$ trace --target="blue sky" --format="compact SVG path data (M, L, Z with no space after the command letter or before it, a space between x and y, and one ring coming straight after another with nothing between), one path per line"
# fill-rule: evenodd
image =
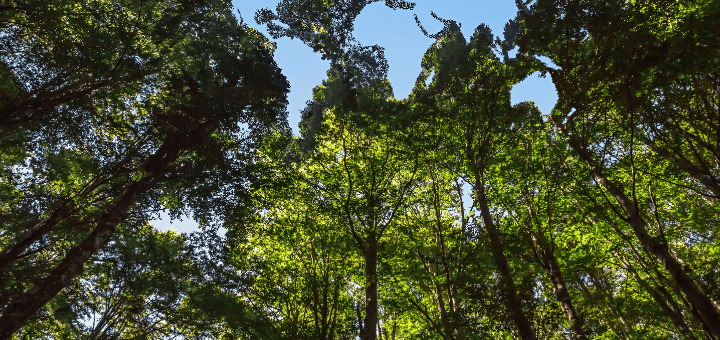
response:
M382 1L367 6L359 16L355 24L354 37L364 45L379 45L385 48L385 53L390 67L388 77L392 84L396 98L405 98L410 92L421 69L420 65L421 57L434 40L425 37L415 23L413 15L417 14L426 29L430 32L437 32L442 28L442 24L430 16L432 11L442 18L454 20L460 24L464 35L469 38L478 24L485 23L490 27L495 35L501 36L506 22L515 17L517 11L514 0L497 0L493 1L481 0L472 1L464 0L418 0L414 10L393 10L386 7ZM277 40L276 60L291 83L291 92L289 96L290 125L296 132L300 112L312 95L312 88L325 79L328 63L324 61L308 47L297 40L283 38ZM543 79L536 75L515 86L512 93L513 103L529 100L535 102L545 114L550 112L557 98L555 90L549 78ZM240 12L245 22L250 26L266 33L265 29L254 22L254 11L263 8L274 9L279 0L256 0L250 1L236 0L232 3Z
M413 14L417 15L426 29L433 34L443 28L441 23L431 17L431 11L436 13L441 18L454 20L461 24L462 33L468 38L479 24L485 23L490 27L495 35L501 36L506 22L515 17L517 11L514 0L475 0L417 0L415 10L393 10L386 7L382 1L367 6L356 20L354 36L363 45L379 45L385 48L385 54L389 64L389 72L388 77L393 87L396 99L405 98L410 92L421 69L420 60L427 49L433 43L433 39L425 37L417 26ZM308 47L296 39L283 38L275 41L277 45L275 59L290 83L292 88L289 97L289 124L297 135L300 112L312 95L312 88L325 79L328 62L323 60ZM549 78L541 78L535 74L514 87L511 93L513 103L529 100L534 102L544 114L549 113L558 98L555 89ZM233 0L233 4L240 12L246 24L266 34L265 28L257 24L254 20L255 11L262 8L269 8L274 10L279 0ZM197 231L197 223L188 218L169 224L169 218L165 215L162 220L150 222L158 229L172 228L181 232Z

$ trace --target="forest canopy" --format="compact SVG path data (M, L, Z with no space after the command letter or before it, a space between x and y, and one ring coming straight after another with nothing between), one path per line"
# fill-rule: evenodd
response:
M440 32L428 32L417 17L418 30L434 40L423 56L415 87L407 99L395 99L382 46L363 46L353 37L354 21L366 6L379 0L281 0L276 7L259 10L253 19L267 28L270 38L239 20L226 0L0 0L0 340L9 339L445 339L720 339L720 34L720 0L516 0L518 12L499 35L483 24L465 37L456 22L431 14L444 25ZM275 38L297 38L330 62L326 80L314 88L296 137L287 124L289 83L274 60ZM512 87L534 74L552 78L559 100L551 112L543 114L532 102L510 103ZM190 215L201 228L193 233L157 230L149 223L165 211L174 217ZM416 4L400 0L385 0L389 8L408 11Z

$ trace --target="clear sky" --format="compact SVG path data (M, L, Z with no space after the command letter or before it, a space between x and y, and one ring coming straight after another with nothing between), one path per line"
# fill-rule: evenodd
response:
M461 24L461 29L466 38L470 37L478 25L484 23L490 27L495 35L501 36L506 22L515 17L517 10L514 0L415 0L416 6L414 10L393 10L386 7L383 0L372 4L365 8L356 20L354 35L357 40L364 45L379 45L385 48L385 54L389 64L389 78L394 90L395 97L399 99L407 97L410 92L421 69L420 64L422 55L433 42L433 39L425 37L417 26L413 15L417 14L423 25L431 34L442 29L442 24L430 16L433 11L441 18L454 20ZM276 61L291 84L291 91L289 95L289 124L297 134L300 112L312 95L312 88L326 78L325 72L329 66L328 62L323 60L308 47L296 39L283 38L277 40ZM514 87L511 93L513 104L528 100L534 102L543 113L549 113L558 98L555 89L549 78L540 78L535 74ZM264 27L258 25L254 19L255 11L262 8L269 8L274 10L279 0L233 0L233 4L240 12L245 23L267 35ZM162 220L151 222L158 229L172 228L181 232L188 232L196 230L198 224L188 218L168 224L169 218L165 215Z
M410 92L421 69L420 65L421 57L434 40L425 37L415 23L413 15L417 14L425 28L432 33L439 31L442 27L441 23L431 17L431 11L445 19L451 19L461 24L462 33L469 38L479 24L484 23L490 27L495 35L501 36L506 22L515 17L517 10L514 0L417 0L415 10L393 10L386 7L383 0L367 6L359 16L355 24L354 37L364 45L379 45L383 47L390 66L388 77L393 87L396 98L405 98ZM320 55L313 53L311 49L297 40L282 38L277 41L276 60L291 83L291 92L289 96L290 126L297 132L300 111L311 97L313 87L325 79L328 63L320 59ZM512 94L513 103L530 100L536 103L544 113L549 113L557 98L555 90L549 78L543 79L534 75L514 88ZM234 0L233 4L248 25L266 33L265 29L254 22L254 12L261 8L274 9L279 0Z

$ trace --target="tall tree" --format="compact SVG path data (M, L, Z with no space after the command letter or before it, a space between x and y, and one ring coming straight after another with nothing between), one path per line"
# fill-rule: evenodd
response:
M497 179L494 186L496 198L511 216L518 227L518 232L524 235L538 264L542 267L552 288L553 293L565 315L571 331L570 336L574 339L586 339L586 333L583 327L582 317L578 313L566 282L567 278L560 266L561 261L555 255L558 245L555 239L557 234L567 233L571 222L572 208L568 206L570 202L562 190L572 185L571 175L567 174L562 160L567 158L567 151L556 147L559 142L549 129L538 110L530 110L528 115L524 117L524 125L518 132L518 137L513 144L507 144L496 156L502 160L494 164Z
M435 41L422 58L422 71L409 98L397 101L387 78L388 64L380 46L363 46L353 38L354 21L371 0L286 0L254 17L275 37L298 38L331 63L329 71L302 114L301 137L292 136L284 121L288 85L272 58L273 44L256 31L236 21L225 0L79 1L0 1L0 322L0 338L169 338L308 339L449 339L525 338L717 339L720 292L720 201L718 193L718 36L711 33L720 11L719 1L612 1L562 0L516 1L520 11L498 39L482 24L467 42L455 22L434 15L445 27L431 36ZM552 114L542 115L532 103L510 104L511 88L535 71L551 75L560 98ZM174 217L190 214L204 231L187 235L156 231L146 222L164 209ZM391 9L411 9L414 4L403 1L385 1Z
M694 163L680 159L683 147L681 141L665 143L660 133L643 138L643 131L665 131L676 136L705 135L707 131L695 129L668 116L644 125L637 112L645 105L649 110L644 113L656 112L672 113L674 105L664 100L667 89L674 87L669 79L679 75L677 65L673 65L672 58L656 58L668 52L683 53L668 47L684 45L687 41L684 37L697 28L696 16L702 18L716 10L716 5L701 5L689 2L653 4L642 1L628 3L615 0L601 5L585 1L537 2L528 13L528 33L522 45L524 50L549 55L558 68L548 67L560 97L552 118L559 132L567 137L570 145L597 181L617 203L611 209L629 225L645 251L655 257L683 293L708 329L717 337L720 333L720 316L717 305L691 272L687 271L664 235L652 236L649 227L653 217L651 208L643 204L637 188L641 178L655 173L637 166L638 159L646 153L641 141L648 141L651 150L672 160L684 171L711 190L713 185L708 173L697 172L697 164L702 164L712 151L706 155L695 153ZM706 59L687 56L692 64L703 65ZM700 89L691 91L707 99L709 92ZM602 18L612 25L599 25L598 18ZM608 156L616 156L621 162L608 161ZM672 22L684 22L673 29ZM694 110L691 104L689 112L703 112ZM686 146L693 149L695 141ZM712 48L708 55L716 55ZM715 46L711 38L709 46Z
M380 278L378 271L378 263L384 240L404 208L408 194L415 187L418 161L404 148L400 138L393 138L398 132L389 130L389 125L368 129L366 133L361 132L348 121L339 120L338 125L328 125L326 133L333 137L328 146L333 145L335 157L339 158L336 166L329 168L336 177L333 184L339 196L338 206L343 212L342 220L343 226L349 234L354 245L361 254L364 268L364 301L361 305L364 310L364 316L358 320L361 339L376 339L378 335L378 286Z
M14 193L12 208L20 208L24 215L13 214L6 228L9 237L3 239L2 263L5 273L22 272L28 256L46 258L43 270L30 275L33 283L3 279L3 309L0 325L0 338L6 339L83 271L84 264L111 239L118 225L129 217L142 218L144 204L160 194L163 188L178 192L171 184L185 178L183 185L193 186L192 180L212 166L245 167L246 158L230 158L223 146L232 146L247 153L252 153L252 145L265 131L284 118L286 84L273 61L267 41L258 33L238 23L224 2L207 1L202 4L169 3L166 10L171 14L174 42L160 60L162 73L144 78L146 85L124 88L128 93L107 91L83 104L64 101L66 113L57 118L87 119L74 124L60 125L52 121L39 127L25 144L32 152L15 159L21 166L6 166L7 180ZM71 17L84 17L80 7L73 7L76 12L62 12ZM39 174L35 177L23 176L24 170ZM156 206L162 201L156 200L145 208ZM244 132L241 123L249 124L248 132ZM50 257L41 256L49 252L56 255ZM53 36L57 40L63 41L64 36ZM40 81L45 75L35 74ZM10 37L23 38L22 34Z
M432 83L424 90L424 81L418 81L417 96L425 95L420 101L427 100L436 103L429 111L445 124L453 124L454 128L448 131L457 144L448 147L466 162L465 174L471 181L477 206L482 217L483 227L491 243L491 249L511 318L517 328L519 336L524 339L535 339L536 335L530 319L523 310L517 294L517 288L504 249L502 233L492 213L487 191L492 184L488 179L488 167L496 160L495 155L502 144L511 143L513 135L523 124L522 120L530 109L527 105L510 106L510 88L529 74L533 66L533 59L519 55L516 60L502 62L494 53L493 48L498 48L502 52L506 50L508 42L497 44L488 28L480 25L468 44L459 31L457 24L446 21L446 28L437 36L438 41L423 57L424 72L421 78L426 78L434 71ZM512 26L508 26L506 32L509 39L512 34Z
M284 339L342 339L356 336L353 285L358 280L352 269L359 265L352 246L347 232L341 223L343 213L330 190L336 180L331 173L325 172L327 158L333 155L322 152L302 156L291 161L288 157L288 151L298 147L297 141L285 136L278 136L278 143L265 145L258 156L273 171L261 172L260 185L253 193L245 208L263 212L247 216L245 223L233 226L233 265L239 270L253 273L253 284L247 292L241 295L248 299L253 307L268 316L269 337Z

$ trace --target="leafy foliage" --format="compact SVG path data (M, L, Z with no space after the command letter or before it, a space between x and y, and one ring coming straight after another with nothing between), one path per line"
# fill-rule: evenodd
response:
M718 1L615 1L559 0L517 1L518 15L506 25L501 39L481 24L467 41L456 22L432 15L445 26L435 35L418 28L436 41L426 51L415 88L407 100L394 99L382 47L360 45L353 39L353 21L371 1L287 0L255 14L257 23L267 25L271 36L298 38L332 63L304 112L300 138L292 135L284 122L288 84L272 58L274 43L236 20L225 1L52 1L39 2L0 0L0 339L42 338L135 339L482 339L717 339L720 335L719 211L720 207L720 83L718 79ZM544 115L530 102L510 105L511 88L534 72L550 75L560 98L552 113ZM194 216L203 231L184 235L155 229L146 222L162 210ZM386 0L392 9L413 9L413 3Z

